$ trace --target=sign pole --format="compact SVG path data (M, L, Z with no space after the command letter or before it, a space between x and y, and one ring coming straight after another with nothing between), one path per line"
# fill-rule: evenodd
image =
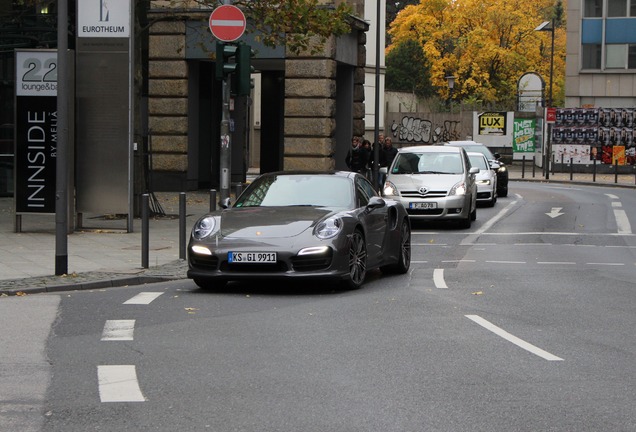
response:
M56 174L56 214L55 219L56 223L55 250L55 275L63 275L68 273L68 241L67 237L68 231L68 166L67 153L68 131L68 92L67 87L68 79L68 6L66 1L58 1L57 37L58 48L57 63L58 72L57 87L57 112L58 116L57 131Z
M220 128L220 194L221 202L230 196L231 162L231 146L230 123L230 85L229 76L222 80L222 116Z
M231 156L230 111L231 96L230 91L230 73L225 73L222 66L219 69L223 75L222 80L222 118L220 128L220 159L219 163L220 169L220 198L222 202L230 196L231 174ZM235 6L231 5L229 1L224 1L224 4L214 9L211 14L209 20L209 26L212 33L220 42L232 42L238 39L243 35L246 25L246 20L242 11ZM225 59L217 54L216 62L225 62Z

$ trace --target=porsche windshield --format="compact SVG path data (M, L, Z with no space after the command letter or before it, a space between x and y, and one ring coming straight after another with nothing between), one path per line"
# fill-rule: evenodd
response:
M287 206L301 206L334 207L348 208L352 206L354 201L352 183L349 178L329 175L305 175L291 174L289 175L263 176L254 181L246 191L237 201L234 207L272 206L276 207Z

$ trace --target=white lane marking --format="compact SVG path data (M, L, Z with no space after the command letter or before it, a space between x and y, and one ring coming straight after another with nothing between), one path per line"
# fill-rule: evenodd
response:
M618 234L632 234L631 226L625 210L619 209L614 209L614 213L616 220L618 230Z
M428 261L423 261L411 260L411 263L428 263Z
M604 194L611 199L618 199L620 198L616 195L612 194Z
M618 201L612 201L611 204L612 207L621 207L622 209L622 202Z
M554 355L535 346L509 333L477 315L464 315L468 318L488 330L508 341L538 356L550 361L562 361L563 359Z
M607 263L596 262L592 262L590 263L586 263L586 265L595 265L604 266L602 265L609 266L622 266L626 264L622 263L611 263L605 262Z
M440 262L445 263L473 263L477 261L475 260L469 260L463 259L459 259L457 260L443 260Z
M101 341L132 341L134 332L135 320L107 320L104 326Z
M484 261L488 263L505 264L525 264L528 262L524 261L505 261L489 260Z
M444 269L434 269L433 279L435 284L436 288L441 289L447 289L448 287L445 282L444 277Z
M500 236L504 237L511 236L535 236L539 235L542 236L571 236L608 237L623 236L626 234L610 233L578 232L554 232L544 231L542 232L488 232L480 233L481 236ZM443 235L454 236L466 236L466 233L454 232L447 232ZM470 242L462 242L461 246L474 244L474 240ZM429 246L435 245L435 243L430 243ZM429 235L433 233L421 233ZM468 236L473 236L473 234L469 234Z
M576 265L576 263L574 262L537 262L537 264L554 265Z
M488 230L497 222L503 218L508 211L517 203L517 198L516 200L511 201L508 205L501 210L494 216L487 221L478 229L474 233L467 236L460 244L469 244L474 243L476 238L480 235L484 233ZM522 197L519 195L515 195L519 198Z
M123 303L124 304L128 304L147 305L163 294L163 292L142 292Z
M518 246L550 246L553 244L551 243L516 243L513 245Z
M143 402L146 400L142 393L138 383L135 366L133 365L98 365L98 372L99 393L101 402Z

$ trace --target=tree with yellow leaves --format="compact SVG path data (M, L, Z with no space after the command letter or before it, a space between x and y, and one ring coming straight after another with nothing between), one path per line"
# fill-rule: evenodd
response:
M553 92L554 105L562 104L565 60L565 31L564 24L563 8L552 0L493 0L486 2L479 0L421 0L419 4L405 7L391 24L389 31L392 42L387 51L408 40L415 41L420 45L431 67L430 74L432 83L438 90L438 95L445 100L449 96L446 76L455 76L453 99L476 102L507 109L513 109L516 98L518 80L525 72L537 72L545 79L547 91L550 68L551 44L550 33L535 31L536 27L544 21L554 18L557 25L555 33Z

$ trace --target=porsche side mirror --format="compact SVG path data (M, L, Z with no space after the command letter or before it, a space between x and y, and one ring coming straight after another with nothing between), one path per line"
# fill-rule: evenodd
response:
M231 205L231 201L229 197L224 199L219 202L219 206L224 209L226 209L230 207Z
M372 196L374 197L371 197L366 207L368 210L372 210L377 208L381 208L385 206L386 205L386 201L382 198L377 196Z

